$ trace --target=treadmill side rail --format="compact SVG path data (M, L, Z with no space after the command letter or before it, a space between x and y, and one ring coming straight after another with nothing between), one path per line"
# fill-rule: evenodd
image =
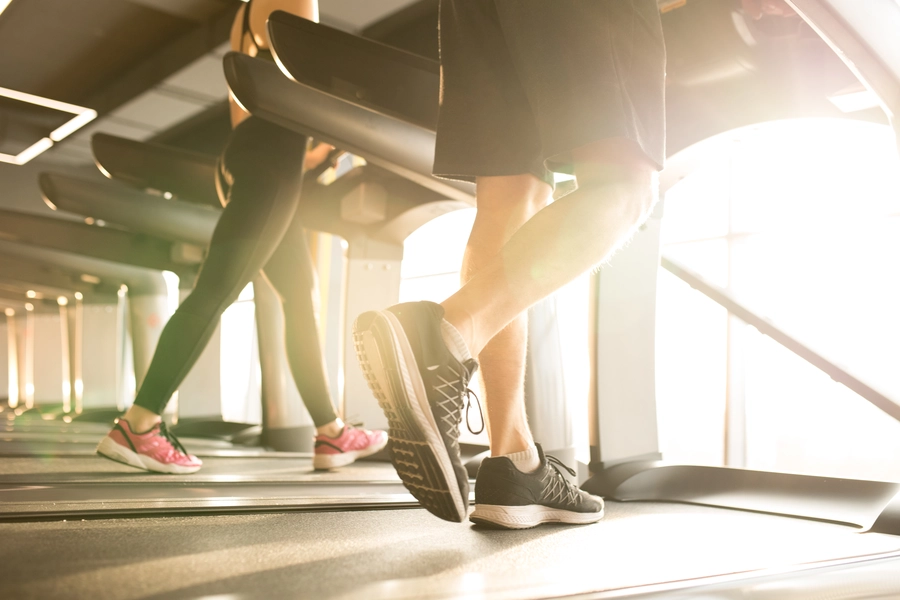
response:
M900 514L900 501L894 500L900 492L900 483L856 480L709 466L675 465L654 461L621 463L598 471L581 486L588 492L621 501L663 501L688 503L792 516L849 524L868 530L888 506L894 499L893 516Z

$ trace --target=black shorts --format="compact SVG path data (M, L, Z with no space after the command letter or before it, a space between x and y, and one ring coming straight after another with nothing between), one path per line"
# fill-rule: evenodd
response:
M552 171L572 173L571 151L608 138L627 138L637 143L649 159L662 169L665 158L665 110L664 106L665 50L657 0L440 0L440 45L442 69L441 100L433 174L441 177L472 181L478 176L498 176L531 173L552 184Z

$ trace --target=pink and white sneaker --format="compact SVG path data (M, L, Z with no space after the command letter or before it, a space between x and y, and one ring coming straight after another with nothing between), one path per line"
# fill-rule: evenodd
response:
M346 425L340 436L334 438L323 435L315 436L315 452L313 460L314 469L330 469L348 465L360 458L372 455L385 447L388 440L386 431L361 429Z
M101 441L96 450L98 454L115 461L149 471L176 474L185 474L197 472L202 467L202 461L195 456L189 454L173 434L167 430L166 423L160 423L147 432L139 434L133 432L129 423L122 419L117 419L113 428L105 438Z

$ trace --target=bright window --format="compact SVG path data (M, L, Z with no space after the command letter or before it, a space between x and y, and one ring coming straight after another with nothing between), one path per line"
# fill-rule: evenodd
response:
M763 125L726 134L733 139L715 161L685 178L667 193L663 223L663 253L720 286L727 288L739 301L889 397L900 402L900 216L900 169L894 135L887 126L844 120L796 120ZM668 460L720 464L724 462L726 396L732 411L739 411L736 427L728 432L732 443L729 464L754 468L860 478L900 480L900 424L770 339L728 317L724 310L667 272L660 271L658 338L658 397L663 450Z

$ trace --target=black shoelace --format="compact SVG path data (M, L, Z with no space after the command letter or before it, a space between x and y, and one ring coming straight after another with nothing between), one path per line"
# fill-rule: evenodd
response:
M187 456L188 452L187 451L174 434L169 431L167 426L165 422L160 422L160 431L159 435L165 439L175 448Z
M559 469L560 467L570 474L572 477L576 477L577 474L575 470L571 468L554 456L550 455L544 455L547 461L561 477L565 478L564 477Z
M474 435L478 435L484 431L485 427L485 422L482 408L479 397L468 387L470 377L477 365L474 360L470 358L463 364L464 370L461 383L464 390L460 395L460 399L463 400L462 394L465 394L466 424L469 431ZM477 431L471 426L470 413L472 405L472 398L474 398L478 406L478 412L480 423L480 427ZM475 368L469 363L475 363Z
M572 477L576 477L576 471L568 466L556 457L551 455L545 455L546 461L553 469L558 479L563 485L569 500L577 505L580 504L579 488L566 478L560 470L560 467L570 474Z
M470 389L467 386L465 390L466 398L466 424L468 429L472 434L477 435L483 432L485 428L485 422L482 408L479 397ZM480 422L480 428L476 432L472 427L470 420L470 410L472 405L471 400L473 397L477 403Z

